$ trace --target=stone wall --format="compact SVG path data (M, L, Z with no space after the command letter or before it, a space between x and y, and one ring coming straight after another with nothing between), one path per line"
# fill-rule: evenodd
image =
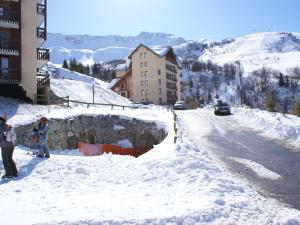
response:
M164 129L158 129L155 123L147 122L135 119L130 120L128 119L123 119L118 116L104 115L97 116L82 116L66 119L51 119L49 122L50 129L48 135L49 139L48 144L50 150L76 149L78 141L93 144L111 144L116 143L121 140L127 139L132 143L134 147L150 147L163 141L167 134ZM33 127L38 125L38 122L14 128L17 134L17 140L18 144L29 147L32 146L30 137L31 137Z

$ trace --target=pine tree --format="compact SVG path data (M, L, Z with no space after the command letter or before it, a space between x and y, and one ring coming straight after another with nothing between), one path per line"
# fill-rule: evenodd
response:
M100 70L98 66L99 65L95 63L92 67L92 73L94 77L99 74Z
M288 87L290 86L290 83L289 78L286 74L285 79L285 86Z
M63 64L63 68L68 69L69 69L69 67L68 63L64 58Z
M279 79L278 83L280 87L284 87L285 85L285 81L282 73L280 73Z

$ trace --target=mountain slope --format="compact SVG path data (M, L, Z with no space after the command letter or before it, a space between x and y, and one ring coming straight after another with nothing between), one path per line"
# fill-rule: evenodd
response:
M205 50L199 59L204 61L211 60L219 64L222 64L230 62L241 61L245 71L250 72L263 67L264 65L270 68L286 72L286 69L291 67L300 66L300 33L286 33L271 32L267 33L262 33L252 34L237 38L230 43L223 45L211 47Z
M95 62L105 62L116 59L122 59L127 57L132 50L142 43L149 46L154 46L158 45L160 46L171 45L171 46L187 42L184 38L173 36L175 35L160 33L151 33L143 32L136 36L119 36L115 35L103 36L75 35L49 34L45 46L51 50L51 61L56 64L61 64L64 59L76 58L78 60L86 64L91 64Z

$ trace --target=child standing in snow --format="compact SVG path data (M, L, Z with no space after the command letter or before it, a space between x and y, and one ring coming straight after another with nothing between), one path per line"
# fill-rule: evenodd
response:
M38 126L39 144L39 152L38 157L44 158L43 157L45 156L46 158L50 158L50 155L47 142L48 140L48 132L49 128L48 124L48 120L46 117L42 117Z
M13 134L14 134L11 126L6 124L7 118L7 113L4 114L4 115L0 117L0 143L2 158L3 163L5 171L5 175L2 176L2 178L10 178L17 177L18 175L18 171L16 167L16 165L12 158L14 149L14 139Z

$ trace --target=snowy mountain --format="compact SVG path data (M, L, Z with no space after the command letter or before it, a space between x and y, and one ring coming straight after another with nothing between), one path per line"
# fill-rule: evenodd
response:
M65 58L66 59L75 58L85 64L91 64L95 62L105 62L113 60L126 58L132 50L142 43L149 46L172 46L188 42L183 38L169 34L159 33L151 33L143 32L136 36L119 36L115 35L103 36L75 35L48 34L48 39L44 46L51 50L51 61L56 64L61 64Z
M204 61L211 60L221 65L225 63L234 62L240 60L246 72L250 72L263 67L264 65L270 68L284 72L289 68L293 67L300 66L300 33L268 32L270 33L260 33L252 34L236 38L224 45L219 45L211 46L205 50L199 59Z

